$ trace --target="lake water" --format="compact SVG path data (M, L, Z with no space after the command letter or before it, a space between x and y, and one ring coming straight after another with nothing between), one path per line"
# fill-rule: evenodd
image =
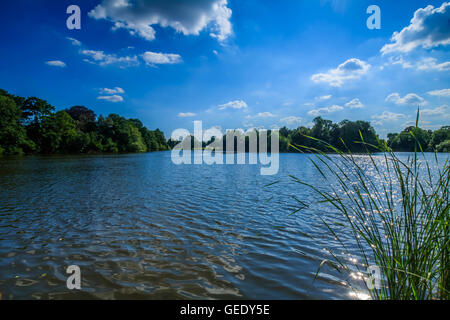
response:
M134 155L99 156L37 157L0 160L0 293L4 299L70 299L74 298L129 299L349 299L354 297L351 290L343 284L339 275L324 269L313 282L321 260L328 257L323 247L338 248L316 216L307 210L290 216L297 207L292 195L304 201L315 200L311 191L289 180L289 173L314 184L320 182L308 155L280 154L280 170L277 176L260 176L260 166L240 165L172 165L169 152ZM69 291L66 286L66 267L77 264L81 269L82 291ZM269 187L265 186L276 181L281 183Z

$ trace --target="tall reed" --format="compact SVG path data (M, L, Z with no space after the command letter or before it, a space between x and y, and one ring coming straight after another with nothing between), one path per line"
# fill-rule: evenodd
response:
M366 155L355 155L349 152L344 152L322 141L309 137L327 148L333 155L306 146L291 146L299 151L313 153L311 161L324 183L318 186L291 176L294 181L310 188L322 204L328 205L343 216L344 224L329 220L318 213L329 232L335 237L346 254L351 254L351 244L345 241L337 229L344 227L352 235L357 253L361 258L364 266L376 266L381 269L382 286L371 289L371 285L366 285L373 299L418 299L450 299L449 189L450 175L449 158L440 164L436 153L432 160L426 158L419 143L416 143L416 152L405 161L385 146L385 152L375 155L369 152L369 147L377 147L365 143L361 134L361 143L366 146ZM341 272L350 272L354 267L345 259L335 252L331 252L333 259L329 264ZM367 276L366 270L358 265L358 270ZM310 203L306 206L314 209L314 203ZM302 202L302 209L307 205ZM318 269L325 265L325 260Z

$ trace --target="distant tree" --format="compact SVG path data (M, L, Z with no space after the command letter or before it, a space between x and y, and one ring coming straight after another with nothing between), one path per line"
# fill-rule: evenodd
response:
M33 123L37 124L47 117L51 116L55 109L55 108L46 101L35 97L30 97L23 102L22 109L22 119L26 124Z
M393 143L399 134L397 133L390 133L387 135L388 141L387 139L387 144L391 149L393 145Z
M308 128L304 127L300 127L294 130L293 130L291 134L290 135L291 144L298 148L301 146L309 147L310 146L312 142L311 138L308 137L311 136L311 130Z
M378 138L374 129L369 122L363 121L358 121L354 122L347 120L343 120L335 130L336 135L332 139L336 141L334 145L344 150L348 149L352 152L365 152L367 149L371 151L377 151L378 143ZM364 140L364 144L362 143Z
M8 154L13 155L18 154L22 154L27 151L35 148L34 144L26 138L26 129L20 124L21 111L17 106L13 98L6 96L0 95L0 146L2 150L1 154Z
M41 152L46 154L63 153L70 153L76 151L74 147L76 145L78 133L76 129L76 125L74 121L66 111L60 111L55 114L48 117L43 120L40 131L41 141Z
M439 152L443 152L450 153L450 139L442 142L438 145L436 147L436 151Z
M65 110L72 118L72 119L76 121L77 126L81 131L86 132L91 132L96 130L96 121L97 117L94 111L87 108L83 106L74 106L67 110Z
M444 142L448 140L450 140L450 126L444 126L438 130L434 131L431 138L430 143L430 149L435 150L437 149L437 146Z
M286 127L284 127L279 130L280 136L287 138L288 138L289 134L290 134L290 130Z
M419 144L423 151L427 151L431 139L431 135L429 131L411 126L406 128L399 134L394 137L392 135L391 137L389 146L395 151L408 152L414 152L416 147L420 151Z

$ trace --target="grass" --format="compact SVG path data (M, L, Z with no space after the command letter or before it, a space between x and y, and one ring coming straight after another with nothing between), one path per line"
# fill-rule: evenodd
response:
M356 253L341 237L342 229L354 239L357 255L362 258L363 265L356 265L357 270L369 278L365 268L369 266L378 266L381 271L381 287L373 288L364 281L372 299L418 300L435 299L450 299L449 189L450 173L449 158L443 163L439 163L436 153L433 160L426 159L420 144L416 142L416 152L405 161L400 159L394 152L390 151L375 156L369 152L369 148L374 146L366 144L361 135L361 143L366 146L367 154L361 157L348 152L344 152L326 143L310 137L323 145L335 155L330 155L317 149L301 146L291 146L300 151L313 152L312 163L324 182L320 187L291 176L294 181L311 189L322 205L330 206L342 215L343 220L330 221L321 213L317 213L329 232L338 242L345 254ZM330 251L333 258L322 262L318 271L326 265L331 266L340 272L351 273L355 267L340 255ZM305 208L314 208L315 203L301 203L301 208L296 213Z

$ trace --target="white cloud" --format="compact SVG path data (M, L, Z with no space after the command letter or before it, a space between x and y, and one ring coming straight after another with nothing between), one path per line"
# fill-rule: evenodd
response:
M114 54L106 54L102 51L88 50L81 50L80 53L88 57L85 61L90 63L97 64L101 66L113 65L117 65L123 68L132 66L136 66L140 64L137 56L129 56L119 57Z
M66 63L63 62L58 60L54 60L56 61L47 61L46 64L50 66L62 68L65 68L66 67Z
M308 115L316 117L320 116L320 115L332 113L343 110L345 109L341 106L337 105L333 105L333 106L317 109L312 110L308 112Z
M74 38L69 37L65 38L70 41L71 41L72 45L77 46L81 46L82 43L78 40Z
M193 117L197 115L194 113L188 112L186 113L180 113L179 112L178 117L183 118Z
M405 69L409 69L413 68L417 70L424 71L450 71L450 61L448 62L439 63L436 58L429 57L416 62L406 61L403 56L390 56L388 64L395 65L401 65Z
M288 125L299 125L303 120L302 118L293 116L289 116L289 117L283 118L279 121Z
M114 103L121 102L124 100L122 96L117 95L114 95L110 96L100 96L96 99L101 100L103 100Z
M327 95L323 96L317 97L314 99L317 101L324 101L328 100L332 98L332 95Z
M122 29L128 30L130 34L138 36L150 41L155 39L156 32L153 26L158 25L162 27L170 27L185 35L199 35L202 30L210 29L210 36L216 38L220 41L227 39L232 33L232 26L230 21L232 14L232 10L228 8L228 4L227 0L172 0L168 1L156 0L142 0L138 1L124 0L103 0L102 3L89 12L89 16L96 19L102 19L107 20L113 23L113 30Z
M422 106L426 104L426 102L423 98L418 95L414 93L407 94L407 95L402 98L398 93L392 93L387 97L385 101L388 102L392 102L398 105L407 105L418 106Z
M232 101L225 104L219 106L219 110L234 109L247 109L248 107L247 103L245 101L241 100L235 100L237 101Z
M345 104L345 106L351 109L357 109L364 108L364 104L358 99L356 98L351 101Z
M316 74L311 77L311 80L317 83L321 82L325 82L334 87L341 87L346 81L351 80L358 79L367 73L371 66L365 62L355 58L353 58L346 61L340 65L335 69L331 69L326 73L322 73Z
M427 116L433 116L448 117L450 113L447 105L442 105L442 106L432 109L424 109L420 110L420 115Z
M394 33L391 39L391 43L384 46L380 51L384 54L395 52L409 52L418 47L422 47L428 49L436 47L440 45L446 45L450 44L449 20L450 18L450 2L444 2L440 8L435 8L431 5L417 10L409 26L405 27L402 31Z
M382 124L382 121L397 121L406 117L404 114L400 114L394 113L388 111L384 111L381 115L375 115L370 118L377 120L383 120L376 123L380 125Z
M156 53L154 52L145 52L142 56L143 60L145 61L147 65L169 64L177 64L182 62L181 56L177 54Z
M118 87L116 87L112 89L106 88L102 88L100 91L101 93L111 95L120 94L124 94L125 92L122 88Z
M275 115L269 112L261 112L263 113L259 113L254 117L259 118L271 118L275 117Z
M450 71L450 62L438 63L436 58L426 58L416 64L416 68L423 71L437 70L438 71Z
M446 97L450 97L450 89L441 89L443 90L439 90L429 91L428 94L434 96Z

